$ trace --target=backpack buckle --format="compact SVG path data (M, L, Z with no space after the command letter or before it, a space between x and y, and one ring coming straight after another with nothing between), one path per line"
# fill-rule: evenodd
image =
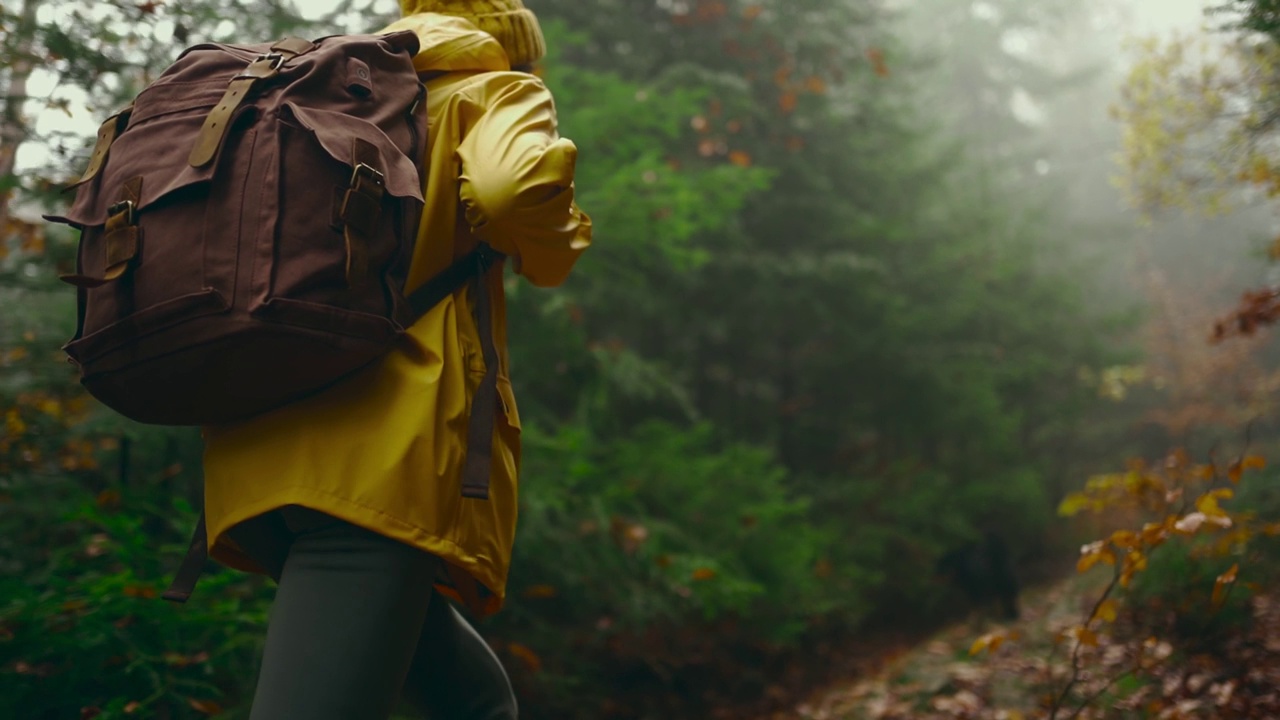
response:
M262 79L275 75L286 60L283 54L276 52L272 52L260 55L233 79L247 78Z
M376 185L380 187L385 184L385 177L383 173L364 163L357 163L353 170L350 182L352 188L359 188L359 181L362 177L368 179Z
M113 204L108 208L107 212L109 219L122 214L124 215L124 224L129 225L136 225L136 204L131 200L123 200Z

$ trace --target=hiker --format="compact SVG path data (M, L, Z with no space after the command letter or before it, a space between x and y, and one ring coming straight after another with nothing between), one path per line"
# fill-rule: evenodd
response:
M1014 620L1019 619L1018 597L1019 589L1007 544L998 534L989 531L985 533L982 540L970 542L945 555L937 562L936 570L939 575L962 591L974 606L981 607L993 600L998 601L1003 619Z
M278 582L251 716L252 720L382 720L391 714L401 698L438 720L493 720L517 717L515 694L499 660L449 601L483 619L503 605L516 520L520 424L508 374L502 263L483 274L485 299L467 288L434 308L411 327L405 344L332 388L252 420L204 428L207 533L212 557L230 567L269 575ZM429 135L425 153L425 204L408 285L420 284L484 241L509 258L514 271L538 287L559 285L590 242L591 222L574 204L575 146L558 135L552 94L530 71L546 50L537 18L518 0L401 0L402 18L381 32L412 30L422 43L413 63L427 87ZM491 439L492 463L487 500L459 494L467 443L469 406L487 368L483 328L496 340L497 416Z

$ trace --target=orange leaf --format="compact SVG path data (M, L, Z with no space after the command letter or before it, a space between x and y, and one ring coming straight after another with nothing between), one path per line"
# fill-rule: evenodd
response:
M881 77L887 77L889 73L884 54L882 50L878 48L871 48L866 51L866 56L871 63L874 73Z
M974 656L985 650L994 653L1003 643L1007 638L1003 633L988 633L976 639L969 649L969 655Z
M695 569L692 574L692 579L696 581L704 581L712 579L717 575L716 571L712 568L701 568Z
M532 650L526 646L515 642L508 644L508 651L524 663L529 670L535 673L539 672L542 667L542 662L539 656Z
M523 596L532 599L543 599L555 597L558 591L553 586L546 584L540 584L529 587L524 591Z
M733 164L744 168L752 166L752 158L746 151L736 150L729 154L729 161Z
M1228 570L1222 574L1216 579L1212 597L1212 602L1214 606L1221 606L1225 600L1227 588L1235 583L1238 577L1239 566L1237 562Z
M134 585L123 587L123 594L129 597L137 597L147 599L154 599L158 594L154 588L146 586Z
M1077 641L1082 645L1089 647L1096 647L1098 644L1098 637L1093 631L1087 628L1081 627L1075 634Z
M811 93L821 95L826 93L827 89L825 81L820 77L815 75L807 78L805 82L805 88Z
M759 17L763 12L763 7L758 4L752 4L743 9L743 15L746 20L751 21Z
M1081 552L1082 556L1078 562L1077 567L1078 572L1082 573L1086 572L1100 562L1110 565L1114 565L1116 561L1116 557L1113 551L1102 541L1098 541L1082 548Z
M195 710L203 714L211 716L221 714L224 710L217 702L210 700L203 700L188 698L188 704Z
M795 92L789 91L780 96L779 101L779 105L784 113L790 113L794 111L798 104L798 97Z

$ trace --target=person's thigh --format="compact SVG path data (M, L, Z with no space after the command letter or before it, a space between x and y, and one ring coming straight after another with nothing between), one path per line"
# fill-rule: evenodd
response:
M250 717L254 720L305 718L309 720L384 720L390 715L410 667L426 617L439 560L430 554L317 512L293 507L280 511L294 537L281 570L276 598L271 613L261 671Z
M518 714L515 695L505 670L486 642L444 598L436 597L429 605L417 649L404 689L404 698L414 707L426 713L431 720L515 720Z

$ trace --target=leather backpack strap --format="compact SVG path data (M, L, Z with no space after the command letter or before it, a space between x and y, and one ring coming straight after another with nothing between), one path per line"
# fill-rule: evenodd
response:
M216 155L223 142L234 113L247 98L252 89L261 81L276 77L284 64L296 57L317 48L314 43L300 38L287 38L272 45L269 52L259 56L231 80L221 100L208 115L197 137L188 159L190 166L197 168L207 165Z
M130 105L105 120L101 125L98 132L96 142L87 167L81 178L65 189L70 190L91 180L98 175L105 163L111 147L115 140L126 128L134 107Z

